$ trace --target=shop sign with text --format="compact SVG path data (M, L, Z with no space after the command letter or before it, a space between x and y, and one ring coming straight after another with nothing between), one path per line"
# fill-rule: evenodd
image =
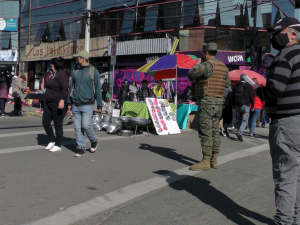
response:
M27 45L26 48L26 57L25 61L48 60L52 59L52 58L61 56L66 59L70 59L73 58L73 54L75 54L85 49L84 40L77 40L73 41L65 41L50 43L43 43L39 46ZM107 42L103 41L108 39L103 37L97 38L92 38L90 48L90 57L102 56L107 48Z

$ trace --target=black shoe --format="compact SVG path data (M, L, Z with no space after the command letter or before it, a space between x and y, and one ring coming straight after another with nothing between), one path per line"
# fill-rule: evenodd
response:
M97 140L96 142L92 142L91 145L91 147L90 152L93 153L96 151L98 144Z
M225 133L227 137L231 137L230 136L227 130L226 129Z
M242 135L238 133L235 135L238 137L239 141L243 141Z
M77 148L77 153L73 156L76 157L80 157L85 154L85 148L81 147L82 146L77 146L76 150Z

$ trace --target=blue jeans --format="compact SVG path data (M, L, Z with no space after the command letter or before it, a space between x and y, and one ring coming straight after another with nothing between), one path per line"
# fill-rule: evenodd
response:
M256 122L261 110L262 109L253 109L255 110L251 112L250 115L250 134L254 134L254 131L256 126Z
M237 123L237 125L238 133L242 135L245 129L248 122L249 116L249 107L248 105L244 105L242 106L236 106Z
M74 120L76 139L77 145L81 147L86 148L85 135L83 134L86 134L88 138L91 142L95 142L99 139L95 133L91 123L92 118L93 114L94 105L90 105L76 106L72 103L72 111Z

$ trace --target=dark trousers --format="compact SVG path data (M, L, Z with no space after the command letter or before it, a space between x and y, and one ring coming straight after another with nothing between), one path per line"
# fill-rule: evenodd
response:
M226 132L229 125L232 121L232 106L225 106L223 110L222 111L223 124L223 128L224 128Z
M120 98L121 96L120 106L122 107L124 102L127 101L128 97L128 93L126 92L122 92Z
M104 102L108 102L108 100L106 96L107 92L102 91L102 99Z
M14 111L21 111L22 109L22 102L20 97L14 97Z
M58 109L59 100L55 100L53 101L46 101L44 106L44 110L43 114L42 123L49 139L49 142L55 142L55 146L61 147L61 145L63 137L63 120L66 113L67 108L65 102L65 107L62 109ZM53 120L55 129L56 138L55 138L51 123L52 119Z
M1 114L5 114L5 107L6 99L2 98L0 98L0 106Z

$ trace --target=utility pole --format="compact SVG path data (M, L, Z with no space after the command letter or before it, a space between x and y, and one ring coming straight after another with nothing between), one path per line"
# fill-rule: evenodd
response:
M21 1L19 1L19 19L18 24L19 22L18 27L18 52L17 65L15 71L15 75L18 75L17 71L19 70L20 72L20 55L21 57L20 50L20 43L21 37L20 39L21 33L21 28L20 30L21 22Z
M256 26L257 12L257 0L253 0L252 3L251 17L253 18L253 43L254 55L251 67L251 70L255 70L253 69L256 68L257 62L256 64L257 60L257 55L255 58L255 53L257 53L257 48L256 37L257 33L256 28L257 30Z
M87 9L86 7L87 13L86 21L85 34L85 49L88 53L90 49L90 22L91 6L91 0L87 0Z

